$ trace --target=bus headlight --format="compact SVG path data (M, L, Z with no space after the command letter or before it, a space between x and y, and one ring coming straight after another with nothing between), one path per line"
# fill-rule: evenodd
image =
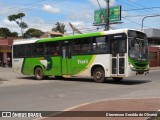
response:
M131 69L135 69L135 67L130 63L129 62L129 66Z
M147 67L148 71L150 68L149 64Z

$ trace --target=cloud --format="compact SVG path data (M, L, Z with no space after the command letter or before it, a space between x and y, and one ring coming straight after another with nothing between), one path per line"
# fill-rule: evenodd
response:
M50 21L50 23L45 21L42 19L38 18L34 18L34 20L33 20L30 18L26 18L25 17L24 22L26 22L30 29L31 28L36 28L41 30L45 32L48 31L52 31L50 30L54 27L52 26L56 23L51 23ZM0 28L1 27L9 28L10 31L14 32L14 31L20 34L18 35L21 35L20 27L14 22L12 21L11 23L8 19L4 18L6 19L1 20ZM25 32L27 29L24 30L24 31Z
M15 22L11 22L7 19L3 19L1 22L0 28L1 27L9 28L13 33L13 31L17 31L19 27L18 26Z
M66 7L68 8L64 8L66 9L65 13L64 13L67 19L71 21L78 21L89 22L93 23L94 17L94 10L90 8L85 4L84 4L80 6L78 6L74 4L70 5L70 8ZM73 9L70 9L71 8Z
M43 4L42 10L52 13L60 13L62 11L58 8L54 7L50 5L46 5L48 4L44 5Z

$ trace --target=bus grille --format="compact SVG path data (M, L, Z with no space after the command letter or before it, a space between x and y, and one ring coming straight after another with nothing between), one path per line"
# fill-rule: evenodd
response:
M136 66L139 67L146 67L146 64L139 63L135 63Z

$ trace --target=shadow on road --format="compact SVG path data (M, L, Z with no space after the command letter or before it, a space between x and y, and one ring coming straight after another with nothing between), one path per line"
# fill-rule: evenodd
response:
M110 78L106 79L107 80L103 83L97 83L91 78L68 78L58 79L54 77L49 77L48 79L40 80L36 80L34 76L30 76L32 77L21 77L17 78L20 79L24 80L22 79L27 80L33 80L38 82L47 80L52 81L56 81L54 80L59 81L63 81L74 82L72 81L77 82L86 82L90 83L103 84L110 84L125 85L135 85L148 83L153 81L150 80L142 80L144 79L140 80L130 79L125 79L121 81L117 81L119 82L113 80L113 79Z
M107 79L105 83L109 84L113 84L126 85L135 85L148 83L153 81L150 80L137 80L131 79L133 80L129 79L125 79L121 81L118 82L111 79L108 80Z
M8 80L4 78L0 78L0 81L8 81Z

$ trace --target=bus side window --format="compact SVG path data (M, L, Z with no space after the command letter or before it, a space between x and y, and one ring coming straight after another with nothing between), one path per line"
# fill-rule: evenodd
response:
M81 54L82 50L82 47L80 39L76 39L78 40L74 40L74 54L77 55Z
M111 43L112 48L111 46L112 49L111 52L112 50L112 55L113 55L117 54L118 50L119 45L118 47L118 41L113 39Z
M119 42L119 53L125 53L126 51L126 40L124 39L120 39Z
M59 54L59 46L57 45L54 46L54 50L53 54L54 56L58 56Z
M57 42L48 42L46 43L45 44L45 55L58 56L59 54L59 43Z
M82 38L74 40L74 53L75 55L84 54L90 54L91 52L91 38L87 37L89 38Z
M91 38L83 38L82 40L81 38L82 48L82 54L90 54L91 52Z
M36 43L32 45L32 48L33 52L32 50L33 56L38 56L36 57L41 56L45 55L44 54L44 44L42 43Z
M101 54L105 53L109 53L109 44L108 37L106 36L101 36L103 37L99 37L93 38L92 46L93 52L93 53L97 53Z

